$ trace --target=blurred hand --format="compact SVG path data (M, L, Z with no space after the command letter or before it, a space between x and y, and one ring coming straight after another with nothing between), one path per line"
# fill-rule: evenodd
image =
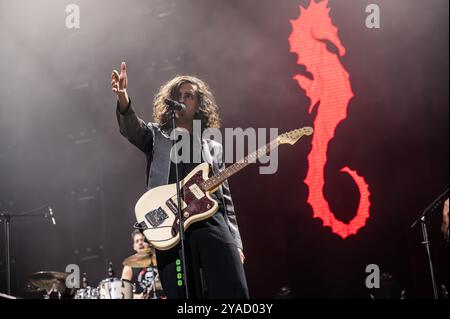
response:
M120 76L117 70L113 70L112 77L111 86L112 84L112 91L118 94L126 92L127 83L126 64L127 63L123 62L121 64L121 71Z
M128 95L126 90L127 86L127 82L126 63L122 61L121 66L121 70L120 75L117 70L113 70L111 83L112 91L116 93L119 99L120 106L122 111L126 110L127 106L128 106L129 100Z

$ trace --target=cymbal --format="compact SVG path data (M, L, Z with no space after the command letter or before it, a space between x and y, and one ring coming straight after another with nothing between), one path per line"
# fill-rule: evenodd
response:
M30 278L34 280L54 280L65 281L68 276L70 273L63 272L47 271L41 271L33 274Z
M140 252L128 257L123 261L123 265L126 266L137 268L142 268L151 266L155 267L157 266L156 257L154 251L150 249L147 249L147 250Z
M31 293L43 291L46 289L40 288L38 287L33 284L29 281L27 284L27 285L24 289L24 291L29 292L33 292Z
M67 277L70 273L57 272L51 271L41 271L33 274L30 278L27 287L30 289L38 291L41 290L49 291L53 289L63 293L66 287L65 282Z

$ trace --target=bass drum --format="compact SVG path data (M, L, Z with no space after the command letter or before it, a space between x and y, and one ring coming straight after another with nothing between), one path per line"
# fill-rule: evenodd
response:
M104 280L100 282L98 287L99 295L99 299L133 299L133 285L131 281L124 279L113 278L109 278Z

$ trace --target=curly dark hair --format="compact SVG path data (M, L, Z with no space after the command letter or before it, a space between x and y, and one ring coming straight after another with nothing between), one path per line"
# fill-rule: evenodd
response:
M161 86L153 101L153 116L156 123L164 130L168 131L171 127L169 112L164 101L167 98L175 100L178 100L179 90L183 84L188 83L195 85L197 89L196 92L199 102L199 109L194 119L201 119L201 129L202 131L207 128L220 128L220 122L221 122L218 111L218 107L209 86L201 80L193 76L183 75L179 75Z

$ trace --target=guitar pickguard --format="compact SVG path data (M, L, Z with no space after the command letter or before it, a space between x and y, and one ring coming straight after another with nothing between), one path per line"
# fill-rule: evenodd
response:
M205 213L213 208L215 201L206 196L205 192L200 186L204 181L202 174L202 171L199 171L194 175L185 183L181 189L183 195L183 199L187 206L182 211L185 221L193 216ZM177 215L173 224L171 232L174 237L178 234L179 230L179 219ZM188 214L186 217L186 213Z

